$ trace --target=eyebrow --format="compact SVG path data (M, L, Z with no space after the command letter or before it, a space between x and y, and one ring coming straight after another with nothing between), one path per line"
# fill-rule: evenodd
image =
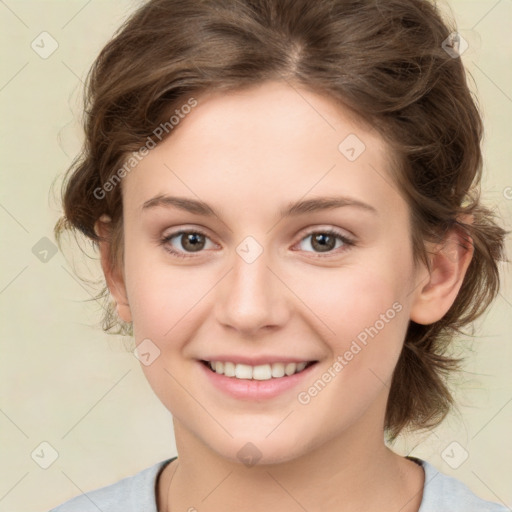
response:
M334 209L347 206L354 207L370 212L374 214L379 214L373 206L353 198L347 197L333 196L335 197L321 197L289 203L279 211L282 218L303 215L309 213ZM216 211L206 203L202 201L189 198L164 195L158 195L144 202L142 206L143 211L153 208L160 207L174 207L190 213L210 217L215 216L220 218Z

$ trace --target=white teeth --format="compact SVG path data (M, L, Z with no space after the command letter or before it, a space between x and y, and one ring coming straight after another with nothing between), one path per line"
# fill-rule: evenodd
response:
M261 365L253 367L252 374L252 378L256 380L267 380L271 379L272 376L271 371L271 366L268 364L264 364L266 365Z
M242 364L237 364L230 362L213 361L208 363L209 367L215 372L219 374L240 379L269 380L272 378L280 378L285 376L290 376L296 373L303 371L307 364L306 362L296 363L276 363L253 366Z
M272 377L277 378L283 377L285 374L285 365L282 363L273 363L272 366L271 373Z
M297 366L296 371L299 372L301 371L306 367L307 363L305 362L300 362L302 363L298 363Z
M253 367L249 365L241 364L237 364L235 367L235 374L236 378L241 379L252 379L253 373ZM217 373L223 373L218 371L217 371Z
M293 375L295 372L297 368L297 367L296 363L287 363L285 367L285 374L288 376Z
M234 363L228 362L227 361L224 365L224 375L228 377L235 377L236 373L235 372L235 367Z

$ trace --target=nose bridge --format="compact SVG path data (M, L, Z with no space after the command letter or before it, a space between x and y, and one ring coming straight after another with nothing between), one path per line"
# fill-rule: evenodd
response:
M247 333L252 333L263 327L276 326L285 320L286 312L285 301L285 290L270 269L272 265L267 251L249 239L242 242L236 249L232 262L232 270L224 280L218 297L217 308L217 319L221 323Z

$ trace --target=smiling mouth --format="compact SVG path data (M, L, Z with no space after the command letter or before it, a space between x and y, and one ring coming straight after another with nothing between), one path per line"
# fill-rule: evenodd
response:
M285 378L301 372L318 362L318 361L303 362L297 363L276 363L253 366L245 364L236 364L231 362L211 361L201 360L201 363L211 371L220 375L236 379L249 380L257 380L261 381L274 379Z

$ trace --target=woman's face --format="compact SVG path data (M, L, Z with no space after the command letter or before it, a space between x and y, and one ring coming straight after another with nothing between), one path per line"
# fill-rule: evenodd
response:
M173 134L151 151L123 181L125 254L124 279L129 306L125 320L132 320L136 344L141 344L142 367L152 388L174 417L176 428L191 435L201 445L229 459L258 458L261 463L291 460L345 434L374 435L382 442L383 419L392 373L401 351L417 280L414 270L407 205L392 183L383 139L352 121L342 109L326 97L279 82L269 82L240 92L197 97L198 104L180 123ZM316 361L294 376L277 377L296 363ZM240 377L215 374L201 361L221 361L226 372Z

